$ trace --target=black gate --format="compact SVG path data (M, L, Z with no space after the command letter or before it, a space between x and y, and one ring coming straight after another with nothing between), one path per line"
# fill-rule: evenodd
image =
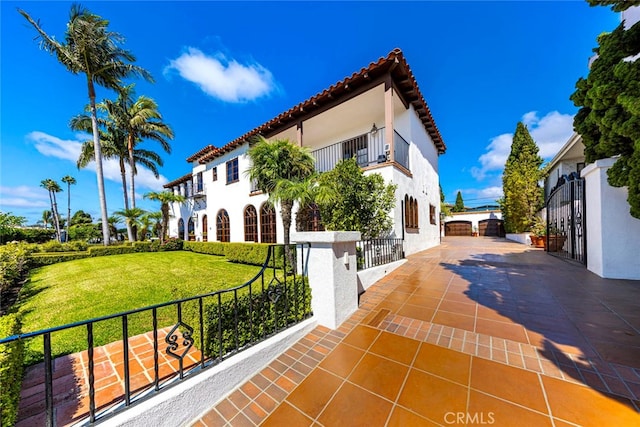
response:
M586 242L585 227L586 223L585 212L585 182L576 172L568 176L562 176L550 194L546 202L547 224L547 240L546 249L550 254L560 257L574 260L586 265Z

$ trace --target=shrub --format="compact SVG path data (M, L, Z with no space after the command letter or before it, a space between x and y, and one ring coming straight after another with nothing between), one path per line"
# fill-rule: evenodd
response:
M183 248L183 240L175 238L169 238L164 244L159 246L159 250L162 251L173 251L182 250Z
M225 249L225 255L228 260L232 262L256 265L263 265L267 257L269 246L268 244L250 243L227 243Z
M24 342L20 340L5 344L0 344L0 418L2 425L10 426L15 424L17 416L20 394L22 383L24 351ZM20 318L15 314L11 314L0 317L0 337L6 337L19 334L21 333L21 325Z
M218 255L225 256L225 243L219 242L205 242L185 241L183 244L183 250L188 250L197 253L207 254L214 255Z
M129 245L125 246L126 245L120 245L116 246L97 246L89 248L88 252L90 257L103 256L125 254L134 253L134 247Z
M30 266L33 268L74 260L86 258L90 256L90 252L84 251L86 252L68 252L46 253L34 253L29 257L30 261Z
M28 257L32 250L29 245L23 244L9 244L0 247L0 299L8 289L17 284L27 275L29 266Z
M0 242L23 241L29 243L43 243L49 241L53 238L55 231L50 229L32 228L8 228L6 229L0 230Z
M159 242L155 241L154 242L146 241L136 241L138 242L133 242L132 245L134 252L157 252L159 247Z
M216 358L240 350L261 340L302 320L311 314L311 292L306 277L297 277L295 281L289 277L287 281L287 287L277 299L271 289L266 289L263 293L259 287L259 282L253 283L252 294L248 293L248 286L238 291L237 299L233 298L233 292L223 291L221 298L222 303L218 306L218 296L208 297L203 299L204 333L204 354ZM199 306L196 299L183 304L183 321L194 328L192 336L196 347L200 348L199 315ZM185 297L178 294L176 298Z

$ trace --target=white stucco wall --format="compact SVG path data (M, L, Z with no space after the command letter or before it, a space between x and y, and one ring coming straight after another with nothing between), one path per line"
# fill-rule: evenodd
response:
M471 222L472 228L478 229L479 220L480 221L488 219L502 219L502 215L501 211L485 211L483 212L470 212L452 213L452 215L445 218L445 223L451 221L467 221Z
M587 268L602 277L607 278L632 279L640 280L640 263L637 258L640 251L640 220L632 217L629 213L629 206L626 200L627 196L627 188L613 188L608 184L606 171L613 165L615 159L600 159L584 168L581 174L585 179L587 262Z

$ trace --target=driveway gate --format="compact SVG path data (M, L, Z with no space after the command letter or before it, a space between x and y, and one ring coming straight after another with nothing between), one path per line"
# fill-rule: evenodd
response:
M585 265L587 261L586 254L585 182L576 172L568 176L562 176L550 194L546 202L547 222L547 243L546 250L551 254L556 256L575 260Z

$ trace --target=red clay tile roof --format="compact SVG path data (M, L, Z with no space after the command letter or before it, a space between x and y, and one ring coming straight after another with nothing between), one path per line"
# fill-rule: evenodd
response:
M170 188L172 187L188 181L192 179L192 173L189 173L177 179L167 183L162 186L165 188Z
M368 67L364 68L303 102L282 113L276 117L243 135L220 148L209 145L188 158L187 161L191 162L197 160L201 163L205 163L233 149L249 140L254 136L267 133L273 134L280 129L284 130L307 114L316 110L361 86L369 83L374 79L389 73L403 98L413 106L437 149L439 153L444 153L446 148L429 108L420 91L414 76L400 49L394 49L385 57L381 57L375 62L370 63Z

